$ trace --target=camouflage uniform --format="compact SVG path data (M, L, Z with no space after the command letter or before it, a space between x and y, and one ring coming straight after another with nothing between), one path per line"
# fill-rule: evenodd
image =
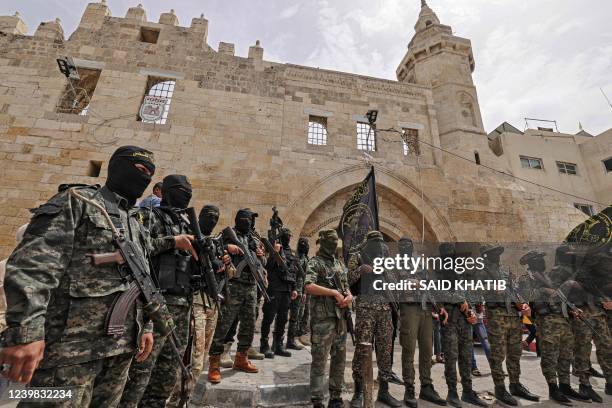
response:
M337 307L334 297L318 296L311 296L311 346L312 361L310 372L311 401L321 403L324 397L325 367L329 355L331 355L329 380L330 399L341 399L346 357L346 322L343 316L344 310ZM333 250L331 255L326 253L317 255L309 260L304 285L315 284L322 287L334 288L329 279L337 274L343 288L348 290L347 276L339 260L333 257ZM333 230L325 230L320 232L320 237L325 238L329 236L337 236Z
M291 301L288 332L288 338L292 338L300 336L304 334L301 330L302 329L301 325L302 317L304 313L304 306L305 302L301 300L304 293L304 282L307 264L307 256L299 257L298 261L300 265L297 269L295 289L298 294L297 298Z
M306 335L310 333L310 295L306 294L306 297L304 301L300 302L300 305L298 315L298 335L301 336ZM309 258L307 255L303 255L300 259L301 267L305 274L307 269ZM305 290L302 291L305 293Z
M256 318L257 298L257 287L254 279L246 265L240 275L230 280L228 284L229 299L221 307L221 314L222 318L216 326L214 336L210 350L210 356L219 356L223 353L225 337L229 331L234 321L238 318L240 324L238 332L238 340L237 351L245 353L251 347L254 335ZM255 259L255 251L256 243L250 234L243 234L236 230L236 234L238 238L248 250L251 250ZM237 255L232 255L232 263L238 268L244 257Z
M505 359L510 384L518 384L520 380L520 360L522 352L521 346L522 336L522 327L521 318L517 310L507 302L507 293L489 292L486 305L488 323L487 330L491 351L489 361L493 380L496 387L505 387L505 376L502 365ZM485 257L484 264L485 268L481 273L489 279L504 280L509 280L508 274L503 273L499 263L491 261ZM491 246L482 251L483 256L489 252L498 251L503 251L503 247L495 247Z
M22 241L9 258L5 283L8 307L6 316L8 328L3 334L3 346L10 346L45 339L44 357L31 382L32 386L74 387L72 401L45 403L45 406L117 406L127 377L127 372L143 327L142 310L136 306L129 311L124 332L116 337L106 334L105 321L115 299L129 287L128 277L115 263L95 266L88 260L87 254L114 252L111 227L98 209L75 198L63 191L37 209ZM147 232L138 221L136 213L123 198L110 191L107 187L90 186L77 188L80 194L99 203L121 220L129 239L135 243L141 257L146 257L152 248ZM174 247L174 240L159 240L158 245L161 249ZM23 403L19 406L36 406L36 403Z
M219 308L212 303L207 295L201 292L194 296L194 300L192 306L194 336L192 350L192 373L195 382L200 377L205 368L217 321ZM165 407L172 408L177 407L180 400L181 386L180 382L177 382Z
M138 406L145 407L163 407L166 401L180 377L180 369L174 352L170 343L154 331L154 348L148 359L140 363L134 360L130 368L127 383L119 406L123 408ZM140 210L140 219L142 223L150 232L152 238L190 233L189 224L166 206L163 210L159 208L149 209L145 208ZM180 342L179 351L183 354L188 343L190 318L191 290L189 281L180 282L181 287L179 292L185 292L180 295L176 292L163 294L175 324L175 331ZM174 249L167 254L173 259L183 259L189 269L190 256L183 252ZM173 271L176 278L167 284L178 289L180 276L177 271ZM160 257L155 257L153 261L159 275ZM152 254L161 256L160 252ZM162 281L166 278L157 278Z
M362 276L358 264L358 255L354 254L349 261L348 284L352 286L361 280L361 292L356 298L355 305L356 321L355 332L355 344L366 343L375 344L376 361L378 369L379 381L389 382L391 380L392 358L392 343L391 345L393 326L391 316L391 307L388 300L382 295L373 293L373 289L365 289L366 285L371 284L373 279L380 279L380 275L370 273L366 276ZM362 365L364 361L363 356L354 355L352 364L353 378L355 382L362 381L364 374Z

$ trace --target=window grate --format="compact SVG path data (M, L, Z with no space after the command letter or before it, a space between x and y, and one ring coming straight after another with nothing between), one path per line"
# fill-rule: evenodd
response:
M375 129L367 123L359 122L357 124L357 147L359 150L370 151L375 151L376 147L375 133Z
M307 143L313 145L327 145L327 118L310 115L309 117L308 132Z
M407 156L412 153L416 154L417 156L420 155L419 140L418 141L419 134L417 129L403 128L404 137L402 142L403 152L404 156Z
M167 120L174 91L175 87L176 81L162 78L149 78L147 85L147 90L146 95L150 96L163 97L168 99L164 107L164 110L161 118L155 121L140 120L146 123L165 124Z

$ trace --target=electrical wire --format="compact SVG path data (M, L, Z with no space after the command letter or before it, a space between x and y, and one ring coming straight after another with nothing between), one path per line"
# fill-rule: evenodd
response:
M421 139L417 139L417 143L425 145L433 149L439 150L445 153L489 170L512 178L523 182L567 196L579 199L600 205L605 206L603 203L580 196L565 192L552 187L541 184L512 174L483 164L478 164L473 160L450 151L438 146L429 143ZM397 133L403 136L403 132L394 128L387 129L378 129L377 132L382 132ZM394 143L400 142L398 143L404 142L404 140L393 140L382 138L383 141Z

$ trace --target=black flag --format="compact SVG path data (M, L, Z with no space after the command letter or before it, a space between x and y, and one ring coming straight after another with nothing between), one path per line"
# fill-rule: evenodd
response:
M338 228L338 235L342 239L343 247L343 255L345 263L347 263L350 255L359 251L366 240L366 236L369 231L375 230L379 230L378 207L376 191L375 174L373 165L370 171L366 178L357 186L343 208L343 211Z

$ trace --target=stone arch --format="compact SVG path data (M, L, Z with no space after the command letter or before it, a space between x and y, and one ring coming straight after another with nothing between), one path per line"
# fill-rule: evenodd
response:
M448 222L435 205L425 194L421 203L421 191L406 178L379 164L375 165L378 196L382 203L389 203L389 207L401 212L390 216L384 212L384 204L380 212L381 231L396 241L407 232L420 239L422 215L425 219L425 240L442 241L452 241L456 240ZM285 222L298 232L313 236L323 227L336 227L340 217L341 209L337 208L337 200L343 201L360 181L367 175L368 166L364 164L358 164L335 171L309 186L294 200L288 206L289 216ZM414 229L418 224L419 228L415 233ZM411 221L410 225L406 224L407 219ZM329 214L327 218L320 214Z
M460 104L461 120L465 125L470 126L477 127L477 124L475 108L474 99L471 95L461 90L458 94Z

